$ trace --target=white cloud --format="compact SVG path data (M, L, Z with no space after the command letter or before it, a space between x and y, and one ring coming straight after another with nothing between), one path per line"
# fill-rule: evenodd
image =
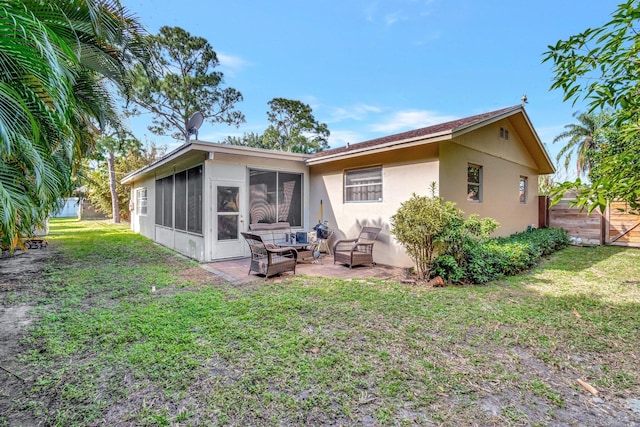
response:
M406 15L403 11L399 10L401 11L396 11L385 15L384 20L387 26L388 25L392 25L400 21L404 21L408 19Z
M402 111L394 113L393 115L386 120L380 123L371 125L371 130L378 132L383 132L388 133L406 130L411 130L446 122L457 119L458 117L446 115L442 115L434 111L420 110L414 110L410 111Z
M373 2L369 4L368 4L364 10L363 13L364 11L365 20L372 22L374 21L374 16L376 13L378 8L378 4L377 2Z
M312 95L304 95L299 98L299 102L300 101L310 106L315 116L316 111L321 108L321 104L318 98ZM292 98L287 98L290 99Z
M432 10L430 6L436 0L401 0L393 2L400 5L400 9L394 11L382 10L390 4L382 2L382 7L376 2L372 2L367 4L363 11L364 19L370 22L375 22L379 16L382 16L382 20L388 27L401 21L405 21L419 19L432 15Z
M379 113L383 110L378 107L373 105L361 104L355 104L357 105L346 107L338 107L333 110L331 114L330 122L339 122L345 120L363 120L368 114L373 113Z
M346 130L332 130L328 141L331 148L341 147L346 145L348 143L352 144L360 142L364 140L363 136L357 132Z
M425 36L420 39L415 41L414 43L416 46L420 46L428 44L433 41L435 41L441 39L442 37L443 32L439 30L433 30L435 31L428 32Z
M236 73L247 67L251 63L237 56L229 55L221 52L217 52L217 57L220 63L220 66L225 69L225 73L232 76L236 76Z

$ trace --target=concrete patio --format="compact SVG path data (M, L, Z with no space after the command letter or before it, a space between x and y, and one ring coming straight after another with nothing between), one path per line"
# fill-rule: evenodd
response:
M351 279L374 278L402 280L403 273L401 268L379 265L374 266L366 265L355 266L350 269L347 265L333 263L333 255L323 254L316 264L306 260L298 262L296 269L296 275L301 275L334 278ZM249 275L250 258L243 258L202 264L201 266L206 270L223 278L232 283L244 283L258 280L265 281L265 277L257 274L253 272ZM288 272L270 277L268 280L287 278L292 276L293 272Z

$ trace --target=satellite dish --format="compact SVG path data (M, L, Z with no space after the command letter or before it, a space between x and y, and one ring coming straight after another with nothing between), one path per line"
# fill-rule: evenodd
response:
M198 130L203 123L204 117L201 112L195 112L190 118L187 124L187 130L188 136L195 135L197 141L198 137Z

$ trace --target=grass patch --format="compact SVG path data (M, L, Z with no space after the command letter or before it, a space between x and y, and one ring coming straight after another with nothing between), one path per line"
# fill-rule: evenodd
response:
M186 275L195 265L121 227L106 223L53 220L49 244L58 254L47 267L39 291L28 294L41 316L23 342L22 364L30 376L28 393L12 410L36 414L50 425L133 424L139 425L422 424L547 424L577 419L567 408L580 404L575 379L584 378L612 398L640 395L637 360L640 337L640 251L615 248L566 248L528 274L475 287L419 288L378 280L354 281L297 277L283 282L234 287L208 275Z

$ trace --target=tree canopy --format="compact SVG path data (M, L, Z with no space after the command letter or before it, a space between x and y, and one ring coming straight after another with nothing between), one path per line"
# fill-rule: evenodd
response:
M557 161L560 161L564 156L564 166L567 170L575 150L576 158L576 171L578 175L590 174L593 164L592 159L599 144L598 138L601 126L608 120L608 116L604 113L597 114L593 113L582 113L576 112L573 116L577 118L578 123L565 125L565 131L555 137L553 141L555 143L564 140L568 140L566 144L557 154Z
M268 119L271 123L264 133L264 144L270 148L299 153L312 153L321 151L329 147L328 140L330 133L326 124L318 122L312 113L312 109L309 105L297 100L293 100L282 98L275 98L268 102L270 109L267 113Z
M164 147L159 148L153 144L143 148L137 140L128 140L123 144L112 139L111 141L105 141L105 149L101 156L96 156L95 167L89 169L86 178L86 195L96 209L108 216L115 218L116 215L125 220L130 220L129 204L131 196L131 185L125 185L120 182L123 177L161 158L165 151ZM113 180L111 175L115 175L119 179ZM118 152L118 156L111 156L114 152Z
M91 148L99 127L117 120L114 107L114 92L108 82L125 93L130 88L129 71L135 62L146 63L147 51L142 39L144 32L137 20L116 0L26 0L20 1L0 0L0 94L0 245L15 248L21 235L29 235L58 205L60 198L70 194L73 175L81 159Z
M163 26L157 35L150 35L147 40L152 49L153 55L152 65L155 75L151 78L142 72L137 75L132 99L134 103L153 114L152 125L148 127L153 134L170 136L177 140L188 142L190 135L187 128L188 121L195 112L202 112L205 120L213 124L224 123L237 126L244 121L244 115L234 107L243 100L242 94L233 88L223 87L224 79L223 73L215 70L219 65L217 54L207 40L201 37L193 36L182 28ZM133 107L133 114L141 112Z
M140 153L141 147L140 141L128 131L121 129L114 129L116 130L105 131L97 138L95 148L93 151L92 158L99 163L106 163L108 172L108 182L110 190L111 208L111 216L114 223L120 223L121 216L120 215L120 198L118 194L118 180L117 173L121 174L120 178L133 170L122 170L116 171L116 155L130 157L136 153Z
M609 21L600 27L588 29L565 40L560 40L545 53L544 60L553 63L554 80L550 88L563 90L565 100L574 102L586 100L591 112L607 109L612 111L611 123L620 133L622 139L615 153L599 158L599 169L610 173L597 175L587 187L579 179L572 183L565 183L558 189L558 193L568 189L575 189L578 193L577 203L591 211L598 206L603 209L611 201L615 199L626 201L636 210L640 208L640 154L637 143L637 137L640 133L640 97L637 96L640 90L640 63L638 59L640 40L638 25L640 21L640 4L635 0L628 0L617 7Z
M270 110L266 112L270 124L263 134L251 132L245 133L240 137L229 136L224 140L226 144L300 153L312 153L321 151L329 147L327 139L330 134L326 123L319 123L313 114L312 109L309 105L297 100L293 100L282 98L274 98L268 103Z

